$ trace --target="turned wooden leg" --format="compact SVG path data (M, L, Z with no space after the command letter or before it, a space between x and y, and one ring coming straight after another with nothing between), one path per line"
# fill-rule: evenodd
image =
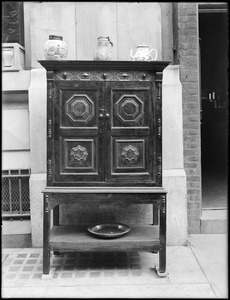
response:
M163 273L162 276L166 271L166 195L163 195L162 197L162 201L160 209L160 242L161 248L159 252L159 267L158 271L159 273Z
M43 215L43 274L49 274L50 270L50 247L49 243L50 231L50 217L49 200L48 195L44 194L44 198Z
M59 205L58 205L54 207L53 212L53 226L59 226ZM54 255L58 255L61 253L58 251L53 251Z

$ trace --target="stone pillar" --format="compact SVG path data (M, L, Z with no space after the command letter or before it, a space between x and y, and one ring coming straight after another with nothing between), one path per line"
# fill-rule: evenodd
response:
M182 86L179 79L179 65L170 65L163 71L162 96L162 120L163 124L162 125L163 138L162 142L163 146L163 186L168 193L167 196L167 245L183 245L187 244L187 199L186 176L184 168L183 153L183 129L182 106Z
M46 181L46 99L47 95L46 72L47 71L43 68L31 70L31 80L28 93L29 101L30 130L30 156L31 166L30 189L31 222L32 242L32 247L42 247L43 232L42 234L43 222L42 210L43 206L43 196L42 191L45 187Z

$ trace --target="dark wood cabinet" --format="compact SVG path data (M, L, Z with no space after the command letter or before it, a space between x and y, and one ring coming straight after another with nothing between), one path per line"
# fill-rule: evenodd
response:
M162 186L162 91L161 86L163 69L170 63L160 61L152 62L103 61L38 61L47 71L47 186L44 191L44 254L43 273L48 275L50 268L49 256L51 251L105 251L118 250L123 251L140 250L160 253L159 268L159 273L165 273L166 256L165 252L166 234L166 192ZM155 217L151 226L131 228L130 233L117 239L109 240L99 240L89 235L85 226L60 226L59 221L59 205L66 204L83 203L99 203L152 204L159 212L159 224ZM50 211L54 210L54 221L50 229ZM143 242L138 237L141 233Z

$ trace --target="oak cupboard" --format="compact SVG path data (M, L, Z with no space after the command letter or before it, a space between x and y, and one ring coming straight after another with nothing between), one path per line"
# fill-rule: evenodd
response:
M159 261L158 274L164 276L166 271L166 192L162 186L162 72L169 63L165 61L143 62L121 61L38 61L47 70L47 185L44 191L43 265L43 274L50 274L50 251L58 252L65 251L147 251L155 253L159 252ZM129 233L116 239L98 239L88 233L86 225L78 226L60 226L59 221L59 206L63 204L88 203L93 203L101 204L150 204L154 205L153 223L145 226L132 226ZM53 210L53 227L51 228L51 210Z

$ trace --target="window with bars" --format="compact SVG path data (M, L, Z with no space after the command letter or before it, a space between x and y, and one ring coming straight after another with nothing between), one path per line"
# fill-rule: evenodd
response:
M30 217L30 207L29 186L30 170L26 169L21 169L17 170L6 170L2 171L2 219L13 218L26 218Z

